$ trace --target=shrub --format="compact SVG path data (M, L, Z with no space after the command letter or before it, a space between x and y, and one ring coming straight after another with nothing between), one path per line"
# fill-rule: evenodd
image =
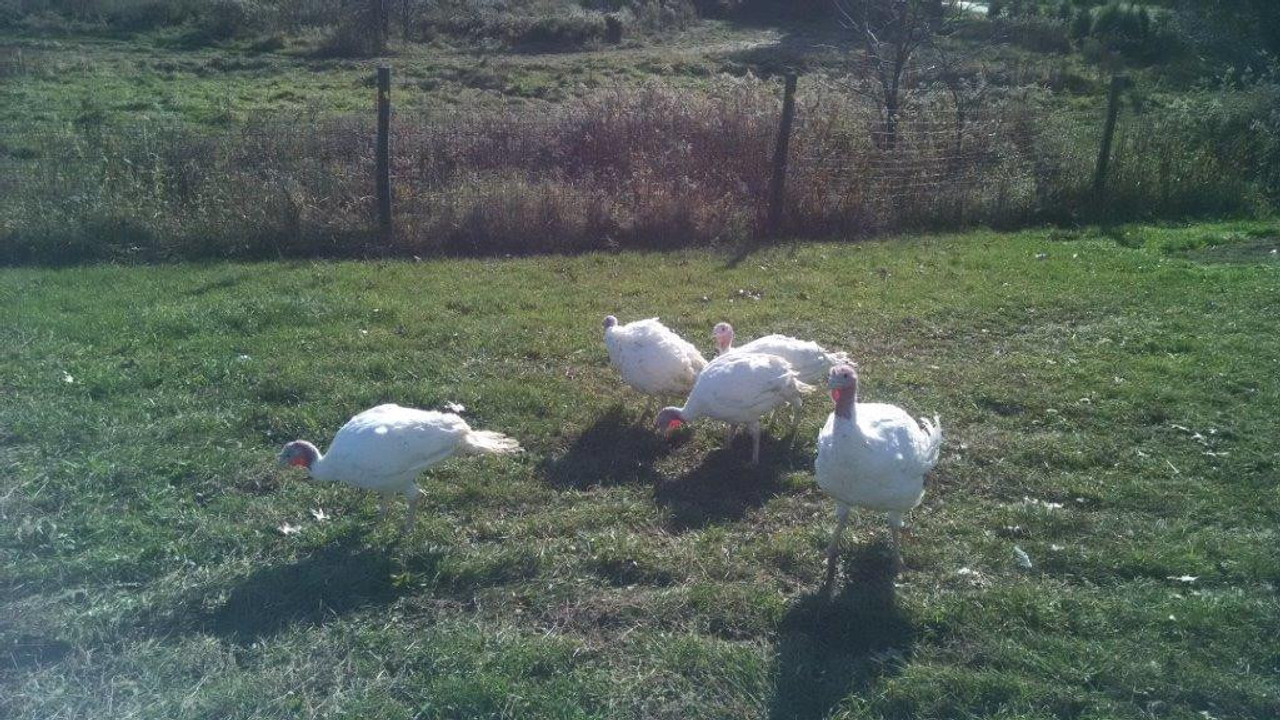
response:
M605 41L610 44L617 44L621 43L623 36L624 24L621 16L615 13L611 13L605 16Z
M24 16L23 10L19 0L0 0L0 28L8 28L17 26Z
M386 38L374 9L367 0L346 0L347 10L343 18L331 31L316 53L319 57L366 57L384 53Z
M693 5L700 16L717 18L738 17L814 19L834 16L832 0L695 0Z
M179 40L181 44L190 47L198 47L230 39L238 35L245 34L255 25L253 13L257 9L244 0L213 0L202 5L188 23L189 27Z
M505 33L505 40L509 45L568 50L581 48L601 41L605 37L606 27L604 15L598 12L586 11L576 8L569 12L543 16L513 17Z
M1177 29L1167 20L1154 20L1145 6L1122 3L1113 1L1099 8L1093 19L1091 33L1098 38L1109 48L1131 59L1149 63L1167 63L1180 53L1185 43Z
M230 38L250 29L255 8L245 0L210 0L200 10L196 20L197 26L206 37L217 40Z
M1071 23L1070 30L1071 37L1078 42L1089 36L1093 28L1093 19L1091 11L1087 8L1082 7L1077 10L1074 18Z

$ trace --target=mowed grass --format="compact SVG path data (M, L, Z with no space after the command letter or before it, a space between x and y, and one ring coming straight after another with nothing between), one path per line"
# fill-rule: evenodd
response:
M305 263L3 270L0 279L0 715L7 718L132 717L775 717L1264 718L1280 716L1280 626L1276 412L1280 404L1280 226L1254 223L1088 233L978 233L859 244L809 244L736 256L707 252L427 262ZM833 507L812 483L813 442L830 402L814 395L794 436L784 414L767 427L761 467L748 468L749 442L723 449L721 428L708 421L669 441L654 433L606 360L599 320L610 312L626 320L657 315L709 352L712 323L730 319L743 337L781 331L850 350L861 364L863 397L941 416L947 442L922 506L910 515L903 576L890 576L883 517L860 512L845 539L838 590L830 604L817 597ZM324 445L349 415L387 400L427 408L460 401L472 425L517 436L529 451L516 459L456 459L426 474L418 528L398 538L403 504L380 523L375 498L344 486L319 485L273 464L279 445L300 436ZM1033 568L1019 567L1015 545L1031 557Z

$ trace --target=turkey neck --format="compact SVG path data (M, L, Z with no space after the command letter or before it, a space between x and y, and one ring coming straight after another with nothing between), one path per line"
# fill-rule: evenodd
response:
M325 456L314 446L309 447L311 460L306 469L309 477L322 480L327 478L323 478Z
M837 417L847 420L852 421L857 398L857 383L848 388L838 390L837 395L834 413Z
M685 406L677 408L682 419L686 422L691 422L696 419L700 418L703 414L697 401L686 400Z

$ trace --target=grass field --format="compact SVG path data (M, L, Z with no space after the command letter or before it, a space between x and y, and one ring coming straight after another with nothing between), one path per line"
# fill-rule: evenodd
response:
M694 87L721 73L740 74L787 67L787 53L820 54L813 46L847 41L846 37L816 28L795 32L709 21L666 39L601 51L518 53L418 44L396 44L390 56L380 59L317 58L305 43L268 53L237 45L181 50L141 38L119 38L84 35L48 39L0 34L0 46L23 50L23 72L0 85L0 127L28 128L84 120L134 125L151 121L222 125L266 113L330 115L373 112L371 69L382 61L394 67L394 101L400 114L411 117L457 108L473 110L531 103L554 103L597 92L657 81L670 88Z
M438 262L225 264L0 271L0 716L8 718L133 717L773 717L1264 718L1280 716L1280 625L1276 408L1280 406L1280 224L1258 223L902 238L875 244L809 244L737 256L701 251ZM706 422L669 442L652 432L606 360L599 319L610 312L626 320L657 315L709 352L712 323L731 319L743 337L782 331L850 350L862 365L863 397L941 415L947 442L923 505L910 516L903 576L890 576L883 518L861 512L845 537L842 578L830 604L816 596L834 513L811 479L814 438L830 403L816 395L793 437L782 420L767 428L761 467L748 469L749 443L722 450L720 429ZM375 496L310 482L273 464L279 445L300 436L324 445L348 415L384 400L425 407L462 402L473 425L517 436L529 451L519 458L455 460L428 474L417 530L398 538L402 507L379 523ZM1013 548L1025 549L1034 567L1020 569Z

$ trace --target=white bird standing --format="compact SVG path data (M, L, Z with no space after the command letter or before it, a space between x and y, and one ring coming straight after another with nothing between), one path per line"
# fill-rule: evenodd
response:
M713 328L713 335L720 355L730 352L762 353L776 355L788 361L803 382L816 383L825 379L830 368L836 365L850 363L847 354L843 352L829 352L815 342L802 340L779 334L772 334L759 338L739 347L732 346L735 335L734 327L726 322L720 322Z
M802 394L810 392L815 388L800 381L788 361L773 355L746 353L734 353L714 360L703 369L682 407L667 407L660 412L656 421L657 427L669 431L701 417L708 417L734 425L746 424L753 437L752 465L758 463L760 442L760 417L783 404L790 404L799 412Z
M603 320L604 340L611 362L621 375L624 382L637 391L650 397L647 415L656 396L678 396L688 394L707 362L697 348L661 323L657 317L619 325L616 317L609 315Z
M887 513L893 541L895 568L901 568L899 536L904 514L920 504L925 488L924 476L936 464L942 441L941 425L936 415L932 421L922 418L919 423L899 407L886 404L857 402L858 378L853 366L842 365L830 369L828 384L836 407L819 434L815 474L818 486L836 501L838 522L827 553L828 564L824 592L829 594L834 576L838 542L847 522L850 509L854 505Z
M278 457L279 464L306 468L310 477L317 480L338 482L375 491L382 495L381 510L385 518L389 499L398 493L404 495L409 505L404 533L412 530L420 490L414 481L423 470L455 454L509 454L521 452L518 441L496 432L474 430L457 414L402 407L394 404L383 404L354 415L334 436L327 453L322 455L314 444L298 439L285 445Z

